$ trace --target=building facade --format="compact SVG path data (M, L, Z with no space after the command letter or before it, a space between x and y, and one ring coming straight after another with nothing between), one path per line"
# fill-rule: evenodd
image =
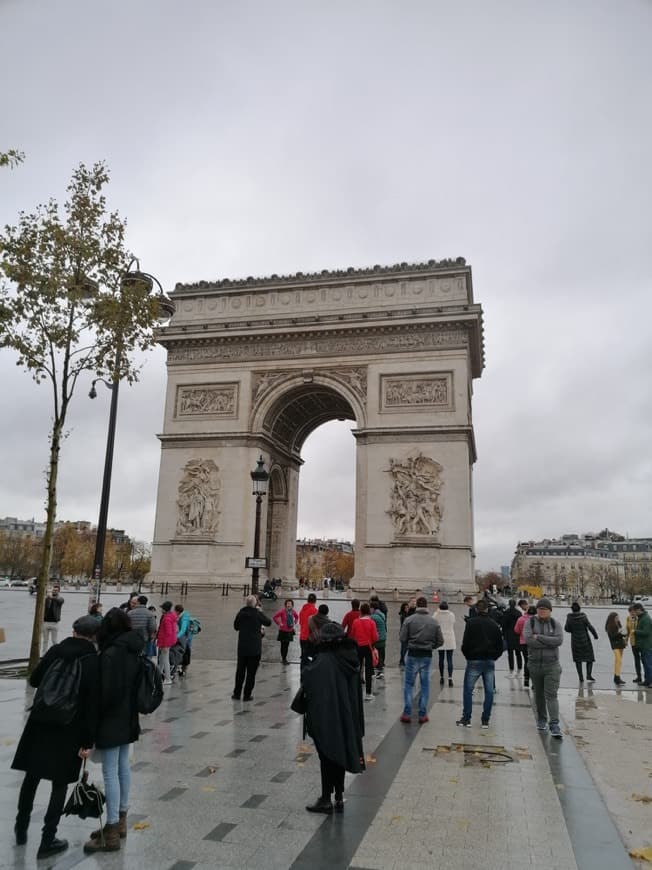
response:
M511 568L511 578L513 587L539 586L545 594L558 598L581 599L630 599L639 594L652 593L652 538L629 538L606 529L596 534L565 534L557 538L518 543Z

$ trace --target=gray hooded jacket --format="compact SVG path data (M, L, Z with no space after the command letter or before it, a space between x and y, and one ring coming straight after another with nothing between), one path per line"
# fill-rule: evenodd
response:
M523 637L528 649L529 662L535 665L551 664L559 661L559 648L564 640L563 628L560 622L551 618L545 621L541 620L536 615L526 619L523 630Z

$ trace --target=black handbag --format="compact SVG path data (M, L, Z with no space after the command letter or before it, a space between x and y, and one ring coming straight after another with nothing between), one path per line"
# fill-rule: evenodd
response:
M88 783L88 772L86 768L86 759L84 759L80 780L76 783L66 804L64 810L64 815L76 815L82 819L91 818L101 818L103 807L105 803L105 795L98 786Z
M300 686L290 705L291 710L300 715L304 715L307 711L307 701L305 692L303 686Z

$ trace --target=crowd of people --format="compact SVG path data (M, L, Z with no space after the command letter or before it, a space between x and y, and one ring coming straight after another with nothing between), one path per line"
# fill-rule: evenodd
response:
M121 606L103 615L101 602L91 604L88 614L74 621L72 636L48 648L29 680L37 689L57 665L78 671L73 717L65 724L43 720L36 701L27 720L12 766L26 773L20 792L15 827L16 843L25 843L36 790L41 778L52 782L38 857L47 857L67 849L67 842L55 837L69 783L77 781L81 766L94 748L100 750L106 797L106 823L92 833L83 850L88 853L118 850L126 834L130 782L129 747L141 733L134 690L143 656L157 663L166 687L190 666L192 639L202 627L181 605L163 601L160 616L145 596L134 594ZM313 737L320 762L321 794L306 810L326 814L344 812L344 773L364 771L364 701L373 701L374 689L385 676L389 608L375 593L366 602L354 598L341 623L331 620L328 606L311 592L298 612L291 597L269 618L256 595L249 595L232 623L238 637L233 701L252 701L265 630L275 624L282 665L287 667L290 644L299 635L301 687L291 707L304 715L304 732ZM489 593L478 599L467 595L460 649L466 661L462 690L462 709L457 726L472 727L474 687L482 679L483 693L480 728L489 728L495 693L495 663L506 651L510 676L522 675L524 687L532 687L537 729L562 740L558 698L561 670L559 655L565 634L570 634L571 651L580 683L593 682L594 648L599 633L576 602L563 623L553 617L551 601L543 596L534 605L525 599L513 600L503 609ZM456 617L444 600L431 615L426 597L420 595L402 604L399 611L400 667L403 673L403 706L399 721L412 724L414 708L420 725L429 722L430 682L434 654L437 650L440 685L454 686L454 652L457 648ZM614 683L620 687L623 650L631 645L638 684L652 689L652 621L641 603L633 603L624 627L615 611L608 615L604 629L614 655ZM60 620L62 599L55 588L46 601L46 612Z
M201 628L199 621L190 615L181 604L162 603L160 621L145 595L134 594L119 607L112 607L104 616L102 602L92 601L87 613L74 621L71 637L56 643L63 602L59 587L55 585L45 600L45 623L52 623L57 627L44 635L42 658L30 675L29 683L38 690L12 762L12 768L26 773L20 790L14 831L17 845L25 845L36 792L41 779L51 781L51 794L45 816L37 858L46 858L67 850L69 842L56 836L69 784L78 781L81 766L95 748L101 760L106 800L106 823L91 834L84 846L85 853L117 851L127 834L127 814L130 785L129 746L139 738L140 727L136 696L142 656L157 663L163 678L163 685L171 685L175 674L182 676L190 665L192 640ZM65 718L57 703L56 691L65 691L69 709ZM46 684L49 702L40 704L39 688L44 695Z

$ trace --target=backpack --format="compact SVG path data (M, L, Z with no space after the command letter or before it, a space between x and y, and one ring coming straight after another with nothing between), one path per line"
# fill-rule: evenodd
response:
M195 617L190 616L188 626L188 633L193 636L194 636L201 632L201 624L200 620Z
M84 656L71 660L57 657L47 669L37 690L31 710L31 720L41 724L58 725L67 725L71 723L78 709L79 696L82 674L82 660Z
M162 677L158 667L149 659L143 656L139 656L139 672L136 679L136 706L139 714L149 714L155 711L161 703L164 695Z

